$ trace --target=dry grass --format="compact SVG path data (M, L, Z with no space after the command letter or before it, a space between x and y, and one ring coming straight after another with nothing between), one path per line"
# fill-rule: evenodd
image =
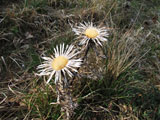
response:
M160 84L159 80L160 68L160 46L159 41L160 27L159 10L158 1L154 0L153 1L137 0L132 1L126 0L106 0L108 1L102 0L101 1L95 0L83 1L79 0L75 1L61 0L42 0L6 1L2 0L0 3L0 83L0 119L4 120L15 119L40 119L44 120L55 119L61 119L60 106L56 105L52 105L49 103L56 101L55 87L52 81L50 86L45 84L45 78L39 78L34 74L36 71L35 67L41 63L40 57L45 54L46 55L52 54L53 47L62 42L70 44L75 41L75 37L72 32L69 23L74 24L85 21L92 21L98 25L106 26L109 30L110 35L108 43L104 47L101 55L105 54L108 58L106 59L97 56L92 48L89 52L88 58L80 70L78 76L74 82L73 93L75 100L78 100L79 105L75 112L73 119L81 120L104 119L110 120L119 119L126 120L151 119L156 120L160 119L160 106L159 102L160 98ZM101 48L96 48L98 52L101 51ZM92 56L96 56L93 60Z

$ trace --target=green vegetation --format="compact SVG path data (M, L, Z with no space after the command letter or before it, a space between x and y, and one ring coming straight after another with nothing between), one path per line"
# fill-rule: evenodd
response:
M43 120L58 120L62 119L62 115L60 111L60 105L49 104L56 101L56 89L53 81L50 82L50 86L45 84L47 78L43 77L40 78L35 75L37 71L36 68L41 62L41 56L53 54L53 48L62 42L70 44L72 43L76 44L74 33L72 32L70 24L78 24L84 21L92 21L97 25L106 26L109 30L109 34L108 42L103 48L107 58L105 59L99 58L91 49L88 58L88 63L83 65L79 71L79 77L73 83L73 95L79 104L72 119L75 120L146 120L160 120L160 33L160 4L159 0L145 1L147 0L80 0L21 0L1 0L0 3L0 92L0 119L5 120L13 119L18 120L24 119ZM93 58L92 56L97 56Z

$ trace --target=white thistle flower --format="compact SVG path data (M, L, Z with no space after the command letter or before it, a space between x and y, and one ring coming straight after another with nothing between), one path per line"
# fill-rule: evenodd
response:
M86 47L91 39L95 44L100 44L98 45L102 46L102 42L104 42L108 40L107 38L109 34L108 33L108 29L107 31L106 27L95 27L92 22L88 22L87 24L85 21L83 25L81 22L79 26L77 26L73 27L72 25L72 32L73 30L78 37L76 38L81 39L80 44L80 45L84 45L85 43Z
M43 57L41 58L45 60L42 64L37 67L38 70L39 68L39 74L37 75L41 76L45 75L49 76L48 80L47 81L48 84L54 75L55 75L55 83L60 80L61 82L61 78L62 74L65 76L66 76L66 72L70 77L73 77L73 72L72 74L73 70L75 72L79 72L75 69L79 67L80 67L82 63L82 59L74 59L74 57L78 54L80 53L75 51L77 50L72 48L74 48L74 46L72 45L67 45L65 48L64 44L61 44L60 47L56 46L56 48L54 48L55 55L50 57ZM66 82L68 81L63 81Z

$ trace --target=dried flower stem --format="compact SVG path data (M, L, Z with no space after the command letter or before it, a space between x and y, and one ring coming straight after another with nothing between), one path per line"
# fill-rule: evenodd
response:
M65 74L64 76L62 72L62 78L65 79L58 82L57 83L56 85L57 89L57 102L60 103L61 107L61 112L63 115L63 119L66 120L70 120L74 113L74 109L78 106L77 102L73 101L72 94L71 94L73 83L74 80L77 75L77 73L75 73L72 79L73 80L68 81L66 77ZM87 60L87 57L89 50L93 47L94 43L90 40L90 42L88 44L83 57L82 56L83 63L86 58ZM97 55L97 51L95 51L96 53ZM67 81L68 82L65 82L63 81ZM93 50L95 50L94 47ZM79 69L80 68L76 69L79 70Z
M57 94L58 98L57 98L59 103L60 103L61 108L61 112L63 115L63 119L66 120L70 120L70 119L73 115L74 114L74 110L77 106L78 105L74 102L73 101L71 93L71 89L69 85L69 84L64 83L64 81L59 81L59 83L58 81L56 85L57 89ZM63 75L63 79L66 79L66 77L62 74Z

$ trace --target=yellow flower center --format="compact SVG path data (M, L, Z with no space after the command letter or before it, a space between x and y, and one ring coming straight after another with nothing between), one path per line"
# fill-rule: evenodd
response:
M66 65L68 63L68 59L66 57L62 56L59 56L53 60L51 64L52 68L57 71L63 69Z
M93 38L97 37L98 33L97 29L93 28L88 28L87 30L86 28L85 35L89 38Z

